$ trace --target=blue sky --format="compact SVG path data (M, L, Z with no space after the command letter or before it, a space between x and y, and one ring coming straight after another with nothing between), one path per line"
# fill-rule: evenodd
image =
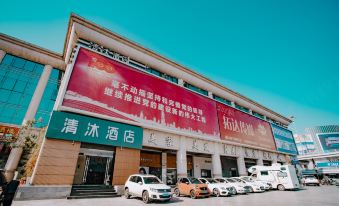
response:
M104 1L74 0L49 2L43 1L22 1L12 0L1 2L0 25L0 32L7 34L51 50L61 53L63 48L69 15L73 12L85 18L111 30L161 54L198 72L258 102L271 109L288 117L294 115L296 121L290 128L298 132L307 127L339 123L339 1L333 0L268 0L228 1L208 0L182 1L178 0L166 1L157 0L149 1Z

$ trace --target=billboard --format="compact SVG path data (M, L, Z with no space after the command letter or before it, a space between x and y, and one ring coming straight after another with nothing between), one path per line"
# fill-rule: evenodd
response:
M0 142L15 142L19 133L20 129L20 128L8 126L2 125L0 125Z
M137 70L97 53L81 47L78 52L62 103L63 107L76 109L107 116L139 123L139 125L154 125L180 131L199 134L219 139L220 134L218 124L216 106L216 102L208 98L204 97L172 83L149 74Z
M114 146L119 146L131 148L141 149L142 147L143 129L140 127L104 120L99 119L65 112L60 112L54 111L51 117L49 125L47 130L46 137L51 138L75 141L91 143Z
M317 136L323 151L326 152L334 152L339 151L339 133L323 133L321 134L317 134Z
M295 142L293 137L293 133L291 131L281 127L274 124L271 124L272 130L276 145L277 151L288 153L294 155L298 155L298 153Z
M262 120L226 105L217 102L217 109L220 131L222 140L226 140L245 144L255 146L272 150L276 150L273 137L270 125L268 122Z

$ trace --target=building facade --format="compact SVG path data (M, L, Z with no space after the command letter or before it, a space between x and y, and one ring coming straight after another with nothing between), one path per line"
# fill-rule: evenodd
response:
M270 165L274 163L287 164L297 153L292 132L287 128L291 120L237 93L139 45L76 15L71 15L62 56L6 36L2 34L0 43L3 59L1 63L9 72L13 72L8 63L11 56L36 64L35 68L42 68L37 85L32 82L34 94L25 96L29 102L27 107L15 107L25 111L25 116L18 112L0 117L3 125L20 127L28 120L36 119L41 128L49 122L36 165L28 186L21 186L16 199L65 197L70 194L73 185L113 185L119 190L131 173L152 173L169 185L174 185L179 177L224 177L247 175L247 168L253 165ZM5 168L9 174L15 170L20 152L17 148L11 150ZM16 93L15 84L8 91ZM33 48L23 51L22 46ZM23 104L14 101L14 105ZM4 98L5 103L11 101Z
M334 176L338 178L339 172L339 125L329 125L325 126L321 126L309 128L305 128L305 134L297 134L294 136L297 147L299 153L298 158L299 162L304 170L304 174L313 174Z

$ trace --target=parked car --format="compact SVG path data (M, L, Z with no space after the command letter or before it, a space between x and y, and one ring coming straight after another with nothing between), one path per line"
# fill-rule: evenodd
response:
M246 194L252 192L251 188L245 184L229 178L215 178L215 180L226 185L227 186L233 186L236 190L236 194Z
M260 186L260 185L254 182L247 181L240 179L242 178L236 177L232 177L234 178L230 178L239 182L241 182L245 184L250 187L251 187L252 192L264 192L265 190L264 186Z
M141 197L144 203L148 203L153 200L168 201L170 201L171 197L172 197L171 188L168 186L162 183L159 178L153 175L149 175L135 174L136 175L131 175L126 182L125 185L124 190L125 188L124 196L128 199L132 196Z
M303 177L304 179L304 184L307 185L313 185L320 186L320 182L319 181L315 176L311 175L308 175Z
M230 186L226 186L225 184L219 183L213 179L209 178L198 178L201 182L207 184L208 188L212 193L213 195L217 197L222 196L226 196L235 195L236 193L236 191L234 187Z
M254 182L258 184L259 186L263 186L266 191L271 190L269 189L273 189L272 184L266 181L258 180L254 179L253 177L247 176L242 176L239 178L247 182Z
M210 196L210 192L208 188L207 184L204 184L196 178L179 178L176 186L174 190L174 194L177 196L183 195L188 196L189 196L193 199L200 197L208 197Z

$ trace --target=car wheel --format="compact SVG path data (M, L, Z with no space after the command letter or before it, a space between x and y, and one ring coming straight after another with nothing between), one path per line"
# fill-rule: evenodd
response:
M286 188L282 185L278 185L278 190L280 191L284 191L285 189Z
M126 188L124 194L125 198L128 199L129 199L131 195L129 194L129 190L130 189Z
M142 194L142 198L143 202L147 204L147 203L151 202L150 201L149 195L147 191L144 191Z
M175 188L174 193L175 196L178 197L180 196L180 190L177 188Z
M190 196L192 199L196 199L196 195L194 190L191 190L190 192Z
M213 189L213 194L215 197L219 197L220 195L220 193L218 189L216 188Z

